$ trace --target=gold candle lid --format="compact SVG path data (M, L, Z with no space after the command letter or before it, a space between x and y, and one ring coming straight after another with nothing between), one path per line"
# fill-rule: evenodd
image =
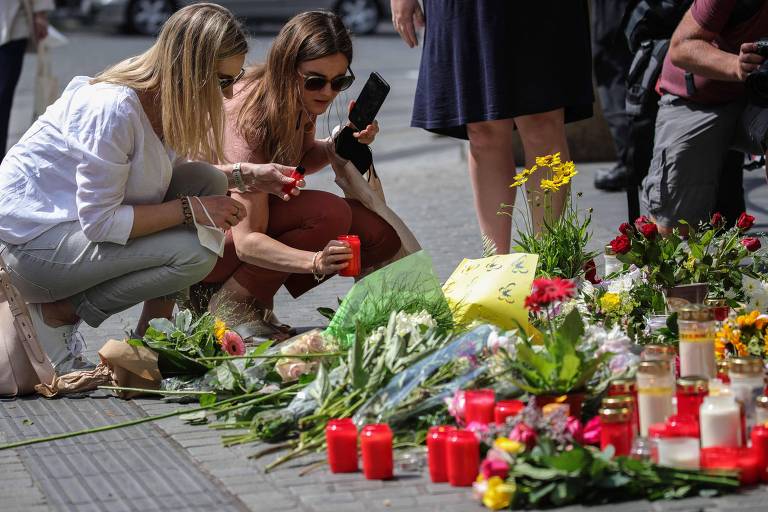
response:
M728 302L727 299L723 298L710 298L705 300L704 304L707 306L712 307L723 307L728 306Z
M665 345L651 344L644 347L641 353L641 357L647 358L648 357L660 357L658 356L674 357L676 354L675 348L670 345Z
M688 304L677 309L679 320L690 321L710 321L714 320L714 314L710 306L708 306L697 304Z
M629 421L631 416L630 410L627 408L600 408L599 413L601 422L608 423L624 423Z
M756 397L755 403L757 407L764 409L768 409L768 396L763 395Z
M677 380L677 389L682 392L687 394L694 393L707 393L709 385L708 387L709 382L708 378L700 376L686 376Z
M666 359L660 359L658 360L644 360L639 363L637 371L639 373L650 375L665 376L670 374L671 368L670 361Z
M717 361L717 370L719 374L727 374L729 370L729 361L725 359Z
M610 385L610 389L618 393L625 394L633 394L636 390L636 382L634 378L619 378L611 381Z
M747 356L745 357L735 357L728 360L729 364L729 372L744 374L752 374L763 375L764 372L762 360L755 357Z
M612 256L616 255L615 251L613 250L611 245L609 244L607 244L604 249L604 254L607 255Z
M602 408L609 409L632 408L634 407L634 397L629 395L618 395L616 396L609 396L602 399Z

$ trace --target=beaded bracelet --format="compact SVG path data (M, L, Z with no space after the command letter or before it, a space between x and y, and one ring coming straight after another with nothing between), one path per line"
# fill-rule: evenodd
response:
M248 190L244 182L243 176L241 168L241 163L239 162L233 165L232 173L234 180L236 186L239 191L244 193Z
M181 196L180 199L184 217L183 225L189 225L193 224L194 220L188 196Z
M318 261L318 256L322 256L322 251L318 251L313 257L312 268L312 273L316 281L319 282L324 281L325 275L319 272L318 268L317 259Z

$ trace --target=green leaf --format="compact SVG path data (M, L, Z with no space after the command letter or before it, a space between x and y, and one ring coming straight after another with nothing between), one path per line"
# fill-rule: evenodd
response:
M575 446L572 450L561 452L557 455L544 458L545 463L552 468L566 472L576 474L582 471L590 460L591 458L584 448Z
M234 390L235 384L235 378L227 362L224 363L216 367L216 377L221 387L222 388L228 390Z
M574 307L566 316L561 326L557 333L562 335L564 339L570 342L572 346L576 346L584 333L584 325L578 310Z
M199 396L199 403L201 407L206 407L212 405L216 403L216 393L207 393Z
M183 309L176 314L174 319L176 328L184 333L190 333L190 327L192 324L192 312L187 309Z
M352 381L352 385L354 389L360 389L364 388L368 380L368 376L363 367L363 349L364 339L358 324L352 346L348 354L348 362L350 374Z
M325 307L319 307L318 309L317 307L317 312L330 321L331 320L332 320L336 312L333 309Z
M273 340L266 340L250 351L248 355L255 356L264 354L273 344Z
M531 492L529 496L530 502L533 505L535 505L546 498L555 488L557 484L554 481Z
M563 358L558 380L562 383L569 384L579 375L582 364L581 360L578 356L571 354L566 354Z
M539 480L551 480L563 476L563 472L554 468L537 467L525 462L515 464L514 469L514 474L528 477Z
M320 362L317 374L314 380L315 384L308 390L310 395L316 400L318 404L323 404L330 391L330 382L328 373L323 362Z
M176 326L169 320L165 318L156 318L149 321L149 326L159 332L164 334L170 338L176 331ZM149 327L148 330L149 333Z

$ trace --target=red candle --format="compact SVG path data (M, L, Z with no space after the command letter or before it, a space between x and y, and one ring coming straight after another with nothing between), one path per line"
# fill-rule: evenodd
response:
M339 276L353 277L358 276L361 272L361 249L360 240L357 235L339 235L336 240L347 242L352 251L352 259L348 260L348 266L340 270L338 274Z
M448 481L452 486L465 487L471 486L476 479L478 472L480 462L479 457L479 441L473 432L464 430L456 430L449 434L446 447Z
M757 483L760 477L759 465L760 463L757 456L753 453L751 449L742 447L709 447L701 449L701 467L704 469L721 469L734 471L739 471L741 484L746 485L751 485Z
M302 165L298 165L290 177L293 180L292 183L284 185L282 191L286 194L290 195L292 190L296 187L297 182L303 179L304 175L306 171Z
M428 463L431 480L435 483L448 481L446 444L450 433L457 429L452 426L434 426L429 428L427 438Z
M679 416L692 416L698 424L699 421L699 414L700 408L704 400L708 393L708 380L700 377L691 376L678 379L676 395L677 399L677 411Z
M393 478L393 449L392 445L393 437L392 432L387 424L373 424L364 426L361 435L361 446L363 466L363 471L366 479L373 480L384 480Z
M762 425L758 425L753 427L751 432L752 450L758 461L758 468L761 479L765 482L768 482L768 472L766 471L768 468L768 427Z
M600 436L600 446L602 451L609 445L613 445L616 456L629 454L633 440L633 428L631 412L628 408L614 409L604 408L599 410L601 427Z
M343 419L332 419L327 424L325 433L326 437L328 462L332 473L341 473L356 472L358 468L357 437L357 429L353 421L348 418Z
M504 401L500 401L495 405L494 416L495 423L500 426L504 425L507 417L517 415L525 406L524 402L517 400L508 400Z
M493 389L481 389L477 390L469 390L465 391L465 420L467 424L475 422L485 425L494 422L495 393Z

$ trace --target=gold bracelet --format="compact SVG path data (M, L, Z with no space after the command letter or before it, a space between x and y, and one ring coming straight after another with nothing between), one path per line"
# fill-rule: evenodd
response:
M322 256L322 251L319 251L314 254L312 265L312 273L316 281L319 282L323 281L326 276L318 271L317 264L318 256Z

